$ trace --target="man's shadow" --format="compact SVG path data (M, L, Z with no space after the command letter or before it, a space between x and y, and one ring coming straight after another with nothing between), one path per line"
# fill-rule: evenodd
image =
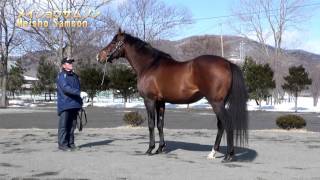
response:
M113 142L115 140L105 140L101 141L92 142L84 144L77 146L80 148L88 148L88 147L90 148L94 146L104 146L109 144Z
M166 141L166 144L165 153L169 153L176 150L180 149L190 151L199 151L210 152L212 148L212 145L205 145L196 143L192 143L179 141ZM235 154L237 161L244 162L249 162L254 161L258 154L255 150L244 147L235 147ZM220 146L220 148L219 152L223 154L225 154L227 150L227 147L225 146ZM217 156L217 158L222 158L225 156L223 155L221 156Z

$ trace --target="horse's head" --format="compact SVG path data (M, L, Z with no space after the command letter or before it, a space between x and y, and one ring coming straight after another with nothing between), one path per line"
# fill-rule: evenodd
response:
M115 59L122 57L124 57L124 47L123 49L125 33L121 31L121 30L119 27L118 33L115 35L110 43L100 51L99 52L96 57L98 62L103 63L106 61L112 63L112 60Z

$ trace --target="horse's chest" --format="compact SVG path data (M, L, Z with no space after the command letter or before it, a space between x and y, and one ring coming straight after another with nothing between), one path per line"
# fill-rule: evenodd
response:
M157 100L161 99L161 97L162 97L156 82L155 79L148 77L143 77L138 80L138 82L137 87L139 92L142 97L144 97Z

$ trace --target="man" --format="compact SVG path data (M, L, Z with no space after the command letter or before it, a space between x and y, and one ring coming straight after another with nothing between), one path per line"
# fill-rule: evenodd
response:
M73 71L73 67L72 63L75 61L73 59L63 58L61 62L62 69L57 78L57 109L59 117L58 136L58 148L63 151L67 151L76 150L77 148L74 143L74 131L76 127L76 123L78 112L82 107L82 100L80 96L80 82L78 77Z

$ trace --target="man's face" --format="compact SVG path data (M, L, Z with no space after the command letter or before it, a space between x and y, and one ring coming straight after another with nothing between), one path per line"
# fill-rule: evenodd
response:
M73 67L72 63L65 63L61 66L67 71L72 71L73 69Z

